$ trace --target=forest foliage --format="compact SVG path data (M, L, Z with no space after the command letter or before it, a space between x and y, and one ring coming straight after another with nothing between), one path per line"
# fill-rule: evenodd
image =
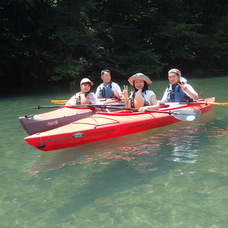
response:
M160 1L156 0L6 0L1 2L0 9L0 81L1 85L23 84L61 82L73 80L88 76L95 80L98 79L100 71L106 68L110 69L116 78L126 78L135 73L142 72L157 79L166 77L168 69L174 67L179 68L183 71L197 75L212 75L227 74L228 67L228 0L164 0Z

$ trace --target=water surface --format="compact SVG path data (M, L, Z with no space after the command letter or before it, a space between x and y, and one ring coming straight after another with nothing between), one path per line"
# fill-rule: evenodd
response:
M72 91L54 88L48 92L35 92L2 96L0 102L1 131L0 144L0 174L1 178L0 199L0 227L29 227L66 228L75 227L79 228L110 227L121 228L125 227L166 228L174 227L205 228L225 228L228 224L228 188L227 184L228 170L227 166L228 158L228 139L227 135L228 127L228 106L216 106L214 110L194 122L183 122L169 126L140 133L94 143L83 146L48 152L39 151L26 144L23 139L26 135L17 118L24 115L43 112L45 110L34 110L29 107L40 105L50 105L50 99L67 99L72 95ZM228 77L221 78L188 80L205 98L215 96L218 102L227 102L227 89ZM159 99L168 82L160 81L155 81L152 88Z

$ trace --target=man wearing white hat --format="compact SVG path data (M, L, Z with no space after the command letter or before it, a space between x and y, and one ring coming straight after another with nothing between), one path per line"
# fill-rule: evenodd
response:
M188 84L186 79L181 76L181 71L175 68L174 68L168 71L168 78L170 83L166 90L165 91L161 101L164 102L187 102L200 99L199 98L197 92L194 90L192 86Z
M72 105L90 104L102 104L95 95L94 93L90 92L92 85L93 87L93 82L88 78L83 78L80 83L80 85L81 91L77 93L70 98L66 104L67 106Z

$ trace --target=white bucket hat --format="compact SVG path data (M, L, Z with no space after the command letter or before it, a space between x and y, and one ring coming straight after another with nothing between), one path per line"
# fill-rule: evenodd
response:
M175 68L174 68L170 70L169 69L168 74L173 73L177 74L180 78L181 76L181 71Z
M138 73L134 75L129 78L128 80L131 85L133 85L133 82L137 79L139 79L144 81L148 84L146 85L151 85L152 83L152 82L149 77L145 75L142 73Z
M182 82L186 84L187 83L187 79L181 76L181 71L175 68L172 69L168 71L168 76L171 72L172 73L176 74L179 78L180 82Z
M83 78L80 83L80 85L86 83L90 83L90 84L92 87L94 83L89 79L87 78Z

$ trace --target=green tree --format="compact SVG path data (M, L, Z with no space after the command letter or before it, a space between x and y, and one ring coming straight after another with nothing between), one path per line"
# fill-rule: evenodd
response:
M94 79L99 78L98 72L104 68L110 68L117 77L129 76L137 72L141 72L161 79L170 67L176 67L189 72L199 72L228 73L228 60L227 38L228 16L227 12L228 4L226 0L205 0L201 1L175 0L171 1L167 0L160 1L144 0L6 0L1 2L0 9L0 80L1 84L9 85L23 83L47 83L55 81L66 81L78 79L85 76L90 76Z

